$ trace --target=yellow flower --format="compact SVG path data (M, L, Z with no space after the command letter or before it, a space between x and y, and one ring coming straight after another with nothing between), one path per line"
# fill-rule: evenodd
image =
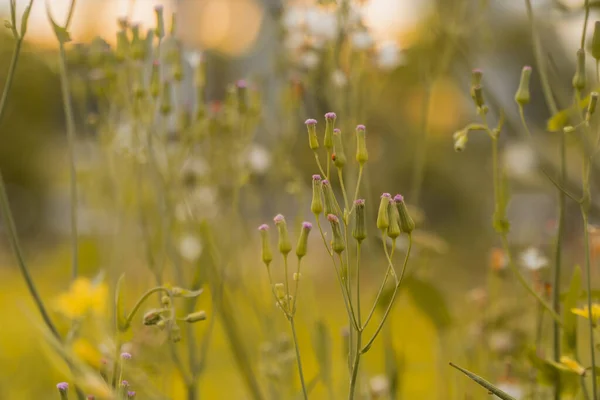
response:
M56 309L67 317L73 319L79 318L89 313L93 313L102 316L106 314L106 310L108 290L105 284L93 284L88 278L77 278L71 285L68 291L59 295L55 301L55 305Z
M589 310L588 306L586 306L581 309L575 308L571 309L571 312L577 315L587 318L589 317ZM594 320L596 320L600 319L600 304L592 304L592 316Z
M586 371L584 367L575 360L570 357L566 356L561 356L560 359L560 363L567 368L567 369L576 373L579 375L584 375Z
M84 339L80 338L73 342L72 347L74 354L80 359L96 369L100 367L102 358L102 355L99 350L95 347L88 341Z

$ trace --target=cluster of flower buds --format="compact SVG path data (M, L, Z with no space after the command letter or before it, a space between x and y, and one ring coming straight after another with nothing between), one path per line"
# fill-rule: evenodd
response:
M386 235L395 240L402 233L411 234L415 227L415 223L409 214L408 209L405 203L402 195L398 194L393 197L393 199L389 193L383 193L381 197L377 219L377 227Z

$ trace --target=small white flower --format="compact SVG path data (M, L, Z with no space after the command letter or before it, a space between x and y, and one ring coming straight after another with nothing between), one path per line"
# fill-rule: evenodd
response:
M301 28L303 24L305 19L305 15L303 11L298 7L288 7L285 12L282 19L284 27L291 31Z
M369 386L372 397L376 398L386 396L389 394L389 381L386 376L382 375L378 375L371 378L369 382Z
M250 168L255 172L259 174L263 174L268 170L271 165L271 156L269 152L263 147L259 145L254 145L249 151L247 160Z
M357 31L352 33L350 37L351 42L353 47L357 50L366 50L372 47L374 43L373 39L369 32L365 30L360 30L362 31Z
M348 80L344 72L338 69L339 70L335 70L332 74L331 79L333 83L336 87L343 87L347 85Z
M185 56L184 56L188 63L192 68L196 68L203 60L203 56L202 52L195 50L187 52L186 52Z
M180 240L179 247L180 253L182 257L186 260L190 262L194 262L198 260L202 251L202 246L199 240L196 236L190 235L186 235Z
M525 394L523 388L518 383L514 382L504 382L497 384L497 387L511 396L518 399L522 398Z
M523 266L528 269L532 271L536 271L545 267L548 265L548 260L538 249L534 247L530 247L525 251L521 254L520 259Z
M310 70L314 68L318 65L319 61L319 57L317 53L313 51L306 51L301 57L300 62L302 66Z
M306 27L309 33L315 36L321 37L327 40L332 40L336 37L338 30L338 21L335 13L321 8L314 7L307 10L305 16Z
M402 62L403 58L399 48L395 41L385 41L379 46L377 56L377 65L381 68L385 70L389 70L393 69L398 66Z

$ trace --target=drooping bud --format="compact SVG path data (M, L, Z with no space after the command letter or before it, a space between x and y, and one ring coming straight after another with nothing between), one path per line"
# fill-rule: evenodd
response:
M573 88L581 91L585 88L586 84L586 78L585 57L585 53L584 49L579 48L577 52L577 58L576 71L572 81Z
M343 146L341 130L336 128L333 132L334 142L334 151L335 157L334 162L335 166L342 169L346 162L346 158Z
M355 208L354 217L354 225L352 233L354 239L360 243L367 237L366 230L366 222L365 199L357 199L354 204Z
M413 220L410 216L406 205L403 196L399 194L393 197L399 213L400 221L400 227L403 232L410 234L415 228L415 224Z
M344 240L342 236L340 225L338 217L332 214L327 214L327 218L330 223L332 230L332 239L331 244L333 251L339 254L345 250L345 245Z
M333 138L333 132L335 124L336 118L336 114L332 112L329 112L325 114L326 123L324 139L324 144L325 148L331 151L334 145Z
M589 102L587 111L586 116L586 120L589 121L594 113L597 105L599 95L598 92L592 92L590 95L590 102Z
M387 229L389 225L388 207L391 197L390 193L383 193L381 197L378 213L377 220L377 228L383 231Z
M296 249L296 254L298 258L304 257L307 253L307 249L308 237L310 232L312 228L312 224L309 222L303 222L301 230Z
M323 207L322 196L323 192L321 184L321 175L312 175L312 194L311 209L312 213L318 216L323 211Z
M515 100L519 105L524 106L530 102L530 80L532 69L530 66L524 66L522 70L521 77L518 89L515 95Z
M64 382L60 382L62 383L58 383L56 386L59 392L60 396L62 400L67 400L68 398L68 390L69 386L68 383Z
M600 61L600 21L596 21L594 26L593 39L592 37L591 52L592 56L598 61Z
M278 245L280 253L286 256L290 252L292 248L291 241L290 243L289 236L287 226L284 216L279 214L273 219L278 229L279 236L279 240Z
M151 75L150 80L150 93L152 97L152 98L156 100L160 93L160 70L159 72L160 65L158 61L154 61L152 65Z
M166 312L168 310L162 309L151 309L144 314L143 319L143 324L147 326L152 326L157 324L162 318L162 314Z
M206 320L207 319L207 315L205 311L196 311L198 312L191 313L187 315L184 319L184 321L189 323L193 323Z
M244 114L248 111L247 90L247 84L245 80L239 80L236 82L237 96L238 106L238 110L240 114Z
M368 153L366 143L366 129L364 125L358 125L356 128L357 147L356 154L356 160L362 167L368 160Z
M395 201L395 197L393 201L389 201L388 206L388 213L389 225L387 229L387 236L393 239L397 238L401 233L400 222L400 218L398 210Z
M273 258L270 243L268 229L269 231L269 226L265 224L261 224L258 229L260 233L261 237L261 241L262 249L261 254L263 262L268 268Z
M468 140L468 136L466 131L459 131L454 134L454 150L457 152L462 152L464 149L466 145Z
M333 190L329 181L325 179L322 182L322 186L324 198L324 213L327 215L332 214L337 215L341 215L341 211L338 206L334 195Z
M307 128L309 140L309 147L313 150L317 150L319 147L319 143L316 131L316 127L317 121L314 119L308 119L304 122Z
M171 90L171 86L169 82L164 82L163 86L163 90L162 92L160 109L162 114L167 115L171 113L172 109L172 101L171 99L172 95Z
M156 17L156 25L155 32L157 37L162 40L164 38L165 34L164 21L163 8L160 4L154 8Z

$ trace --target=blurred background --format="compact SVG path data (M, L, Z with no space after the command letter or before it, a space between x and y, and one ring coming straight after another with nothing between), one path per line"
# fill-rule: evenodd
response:
M239 153L244 166L229 175L233 161L218 154L181 159L181 175L213 176L189 195L202 220L211 222L226 262L224 290L232 293L234 313L254 367L262 374L264 346L287 332L284 317L273 307L254 227L282 213L297 226L301 220L315 220L310 212L311 174L319 173L306 140L305 118L316 118L322 130L325 112L335 111L342 132L352 132L357 124L367 125L370 158L362 192L373 218L381 192L402 193L418 221L417 252L390 324L364 361L364 390L374 398L443 399L483 398L483 394L447 367L447 361L466 362L496 382L524 391L531 379L523 343L535 341L538 323L535 304L513 280L491 225L493 209L490 142L484 135L472 135L464 153L453 152L452 134L477 118L468 92L472 68L483 68L485 93L494 125L502 108L506 119L501 138L501 158L511 184L510 241L518 255L534 248L542 261L552 259L557 211L557 192L540 171L540 165L555 175L558 170L557 136L544 128L550 116L535 71L532 84L532 102L525 111L537 142L535 152L526 140L513 99L523 65L534 65L530 27L523 1L481 0L303 0L79 0L76 5L67 52L76 120L80 267L83 275L93 278L103 273L109 287L126 271L129 305L152 284L136 212L154 207L136 199L135 175L127 163L112 156L135 152L127 135L128 119L105 110L94 89L95 70L78 58L79 50L100 37L114 49L119 18L126 18L143 32L155 25L155 6L162 5L166 16L177 13L175 32L187 73L202 64L206 79L200 99L194 100L194 74L187 74L174 102L180 106L204 104L209 119L227 105L229 89L237 80L246 80L258 113L250 127L253 136ZM47 17L46 6L61 21L71 3L67 0L35 1L22 56L4 120L0 126L0 163L28 262L41 292L48 302L69 288L69 178L65 124L58 72L57 44ZM0 399L49 398L64 370L45 360L56 358L40 341L39 321L7 243L4 239L0 268ZM297 324L308 377L318 370L318 358L311 349L316 323L326 322L332 345L334 380L344 394L347 373L343 359L343 306L333 271L317 234L312 236ZM554 92L561 110L571 104L571 83L582 27L583 1L533 1ZM216 324L200 386L201 398L250 398L236 367L223 326ZM173 245L188 268L202 258L195 230L177 206L167 212L173 215ZM564 279L582 258L581 226L577 204L568 203ZM370 303L386 267L379 241L375 237L366 244L369 256L364 275ZM166 398L184 398L183 386L172 366L161 372L148 358L142 366L155 372L157 385ZM163 341L138 326L133 335L145 351L167 357ZM14 41L7 29L0 41L0 77L6 76ZM549 283L549 268L531 268L519 257L519 264L532 282ZM93 365L102 361L102 341L90 336L85 358ZM575 160L569 164L569 188L579 188L580 164ZM235 193L239 196L233 225L225 204ZM180 130L177 118L170 118L167 129L176 136ZM349 186L355 188L357 168L348 167ZM313 398L328 398L324 387L316 385ZM600 201L593 204L592 223L598 223ZM592 238L594 255L600 254L600 239ZM9 1L1 0L0 12L9 15ZM569 146L569 158L577 160L578 147ZM27 4L17 0L18 16ZM266 329L264 319L272 319L273 330ZM594 2L590 20L597 18ZM391 384L398 396L387 394ZM521 312L525 303L532 312Z

